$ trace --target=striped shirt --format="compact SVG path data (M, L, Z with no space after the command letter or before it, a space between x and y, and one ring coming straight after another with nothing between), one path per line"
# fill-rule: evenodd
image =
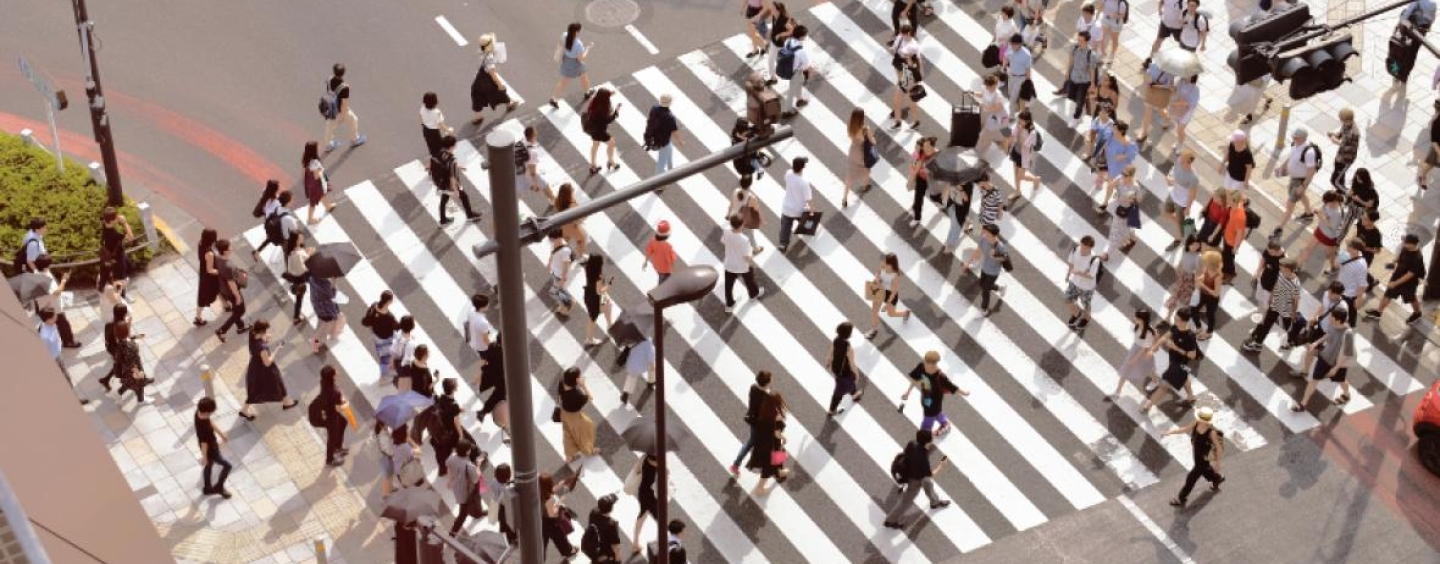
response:
M1283 318L1293 318L1298 308L1299 288L1298 278L1292 277L1288 278L1282 275L1278 279L1271 294L1270 309L1278 314Z
M1362 257L1354 257L1343 262L1339 267L1336 279L1343 284L1345 288L1343 294L1346 298L1355 298L1360 290L1368 285L1368 268L1367 261Z
M982 225L987 224L994 224L998 222L1002 199L997 188L993 188L989 190L983 190L980 213L980 218Z
M1340 139L1335 160L1344 163L1352 163L1357 159L1360 141L1360 133L1357 128L1353 123L1348 126L1344 126L1337 132Z

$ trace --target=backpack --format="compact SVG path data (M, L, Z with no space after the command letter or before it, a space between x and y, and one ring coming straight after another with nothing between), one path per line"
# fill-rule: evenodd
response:
M320 114L327 120L335 120L338 116L338 111L340 103L338 94L340 90L344 89L347 85L343 82L333 90L330 87L330 83L327 79L325 86L325 92L321 97L318 106Z
M903 450L892 459L890 467L890 475L897 485L905 485L908 481L905 474L905 451Z
M654 564L658 563L658 544L654 541L650 541L647 545L647 560L650 564ZM674 561L674 557L677 550L681 546L679 541L671 538L668 542L668 551L671 557L671 561Z
M1323 167L1323 153L1315 143L1308 143L1302 150L1303 151L1313 151L1315 159L1315 170L1318 171ZM1301 159L1303 164L1305 153L1302 152Z
M1103 262L1097 266L1096 263L1098 256L1092 256L1090 260L1091 266L1096 268L1093 277L1094 283L1098 286L1104 277L1105 269Z
M263 226L266 239L270 244L285 245L285 237L283 225L283 216L292 214L287 208L286 210L266 216L263 222Z
M370 327L372 326L377 315L376 305L372 304L367 309L361 320L362 327Z
M326 427L328 416L324 406L320 401L320 395L318 395L311 400L307 407L308 416L308 420L311 426L319 428Z
M582 553L593 561L598 559L601 553L599 523L593 520L587 527L582 536L580 549Z
M16 274L28 272L31 272L28 262L28 250L31 244L36 244L39 240L31 238L25 240L16 252L12 263L15 268Z
M802 49L803 45L796 43L787 42L778 52L775 71L775 75L781 79L790 80L794 77L796 52Z
M1247 205L1245 208L1246 218L1246 225L1247 229L1254 230L1259 228L1261 223L1261 216Z
M452 171L453 158L448 159L444 157L447 153L442 151L440 156L432 156L430 159L430 169L429 171L432 182L438 190L450 190Z
M514 157L516 174L524 174L526 170L526 166L530 159L530 151L523 141L514 143Z
M642 138L644 150L649 151L657 150L664 145L659 138L662 115L662 106L657 105L652 108L647 117L646 127Z

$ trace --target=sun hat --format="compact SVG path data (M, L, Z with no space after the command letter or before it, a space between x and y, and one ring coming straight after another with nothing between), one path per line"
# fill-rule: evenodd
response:
M1202 407L1198 409L1196 414L1197 420L1209 423L1212 421L1214 413L1212 409L1208 407Z

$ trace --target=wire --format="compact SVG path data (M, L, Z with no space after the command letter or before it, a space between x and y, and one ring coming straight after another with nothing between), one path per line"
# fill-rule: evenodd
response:
M95 555L84 548L78 545L66 537L51 529L33 518L27 516L27 520L32 524L44 530L97 562L108 563L104 560Z

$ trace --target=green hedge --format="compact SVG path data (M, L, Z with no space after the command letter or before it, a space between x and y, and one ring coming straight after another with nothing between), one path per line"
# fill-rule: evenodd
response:
M100 216L107 199L106 188L93 181L84 165L67 158L64 173L57 172L54 158L42 148L26 146L20 137L0 132L0 262L7 264L13 259L31 218L42 217L47 221L46 247L58 264L92 261L96 258L100 243ZM134 203L128 200L120 211L127 219L139 242L143 240L144 228ZM98 277L99 266L93 264L74 268L73 282L89 285ZM142 269L154 255L148 247L129 254L135 269ZM13 266L6 273L13 274Z

